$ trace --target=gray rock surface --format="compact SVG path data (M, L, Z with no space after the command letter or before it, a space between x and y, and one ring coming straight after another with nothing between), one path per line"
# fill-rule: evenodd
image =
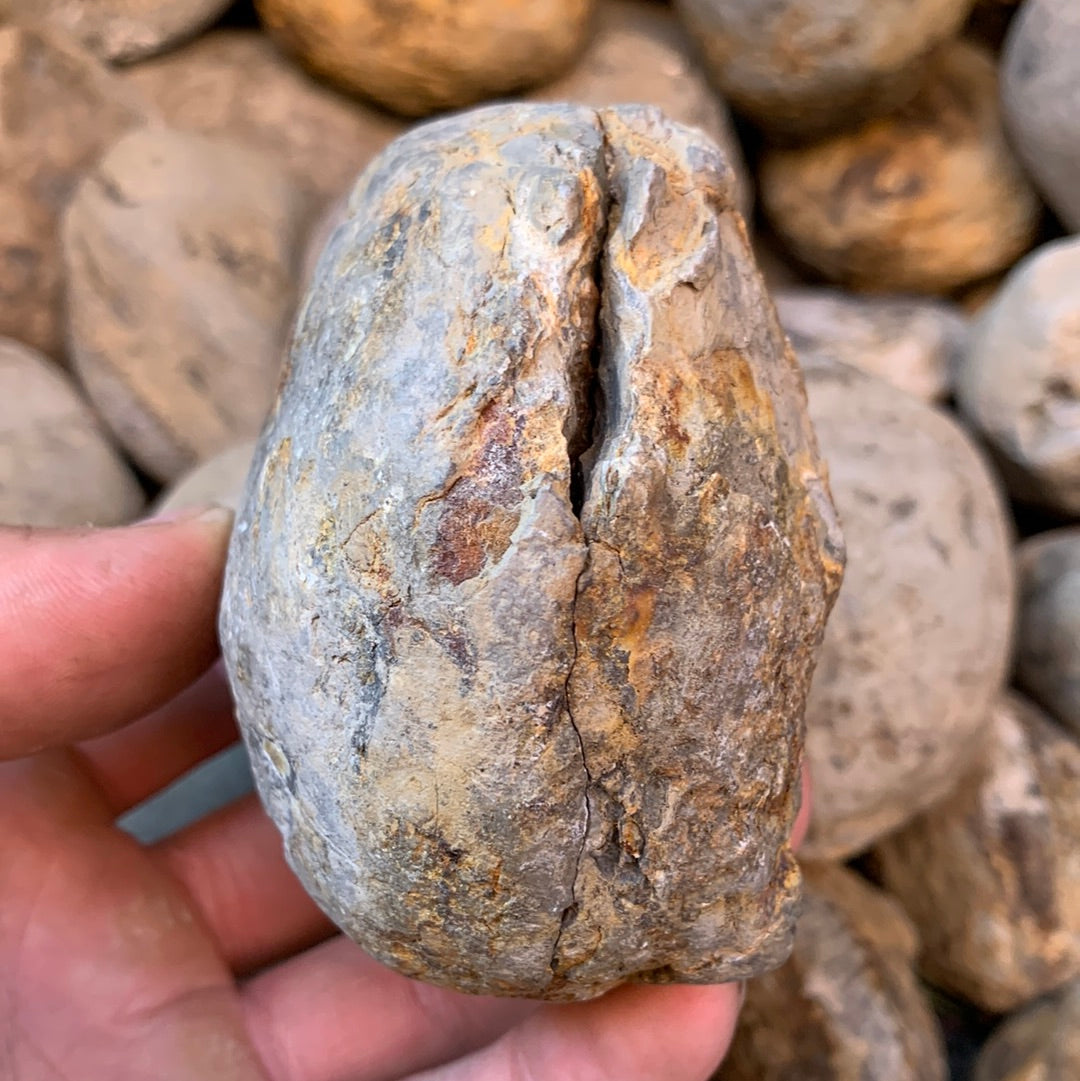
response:
M1072 0L1025 0L1011 25L1002 56L1001 83L1003 109L1011 140L1048 203L1072 232L1080 231L1080 63L1080 7Z
M1028 539L1019 546L1017 556L1020 602L1017 638L1017 677L1021 685L1061 722L1080 737L1080 530L1079 526L1050 531Z
M801 381L751 258L729 167L700 134L669 124L654 109L519 105L478 110L416 129L393 144L361 178L300 313L286 384L260 444L230 552L221 618L222 646L259 789L301 880L327 913L375 957L410 975L468 991L565 999L589 998L625 980L719 982L775 967L789 951L800 878L788 842L797 807L802 705L826 616L841 574L842 547L805 410Z
M807 707L807 755L814 788L814 816L803 853L813 859L851 856L945 795L967 769L1009 666L1014 604L1010 521L995 480L969 436L949 416L856 369L818 359L804 370L810 409L845 533L849 559L844 585L830 619Z
M966 352L957 372L956 397L964 417L988 440L1012 494L1024 501L1038 503L1068 514L1080 517L1080 236L1046 243L1012 268L993 300L975 318Z

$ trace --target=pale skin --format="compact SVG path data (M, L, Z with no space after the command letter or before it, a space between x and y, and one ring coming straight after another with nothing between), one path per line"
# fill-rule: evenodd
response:
M252 796L153 846L143 847L114 827L115 817L237 738L229 698L216 657L214 622L229 526L227 514L213 513L119 529L62 533L0 530L0 1077L28 1081L397 1081L705 1081L728 1048L738 1008L737 987L627 987L587 1004L560 1006L463 996L411 981L379 966L325 922L282 859L279 836Z

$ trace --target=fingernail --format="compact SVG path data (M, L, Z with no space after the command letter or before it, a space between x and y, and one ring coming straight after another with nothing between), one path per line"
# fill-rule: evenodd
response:
M222 525L231 524L234 514L230 508L217 504L206 504L179 508L145 518L133 524L140 526L151 526L196 521L213 525Z

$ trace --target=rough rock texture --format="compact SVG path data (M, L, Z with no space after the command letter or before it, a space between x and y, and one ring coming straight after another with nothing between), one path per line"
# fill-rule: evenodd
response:
M973 1081L1073 1081L1080 1076L1080 982L1055 996L1039 1002L1005 1021L986 1044L976 1064Z
M413 116L466 105L542 83L564 72L585 44L594 0L345 0L256 0L256 7L267 30L285 49L296 54L308 68L348 91L364 95L397 112Z
M966 342L968 323L956 306L943 301L911 297L864 297L824 288L774 289L773 298L783 327L803 364L813 353L857 367L924 401L935 402L948 398L951 374Z
M941 1032L911 970L917 947L916 935L897 904L843 866L805 865L805 899L791 960L778 970L750 983L730 1056L718 1074L718 1081L945 1081L947 1074Z
M828 628L807 708L807 754L815 790L814 816L804 853L814 859L852 855L946 794L966 767L1007 671L1015 608L1009 519L990 473L969 437L950 417L856 369L808 357L805 375L811 413L849 547L848 573Z
M1048 203L1072 232L1080 231L1080 85L1080 7L1072 0L1026 0L1011 26L1004 50L1001 70L1003 111L1011 140Z
M1080 736L1080 526L1055 530L1030 538L1020 545L1017 554L1017 566L1020 589L1020 604L1017 638L1017 677L1022 686L1060 721Z
M1043 245L1012 269L995 298L975 320L966 353L957 373L956 399L967 420L980 431L993 449L1009 488L1016 497L1080 517L1080 236Z
M928 52L959 30L974 0L776 0L764 6L760 0L676 0L676 6L697 38L715 83L734 105L774 135L803 140L853 126L863 120L886 114L914 97Z
M652 0L600 0L591 40L573 68L563 77L542 87L531 95L532 100L552 102L571 101L598 107L628 103L655 105L676 122L701 129L721 147L737 176L739 210L749 220L753 204L752 183L726 106L708 82L693 53L693 49L675 15Z
M137 96L80 46L61 33L40 28L0 27L0 294L0 334L23 341L58 359L63 357L62 304L62 263L58 233L58 217L82 174L104 148L124 131L145 121L145 111Z
M255 450L255 440L246 440L230 447L195 467L162 495L155 507L157 514L210 504L216 504L238 510Z
M402 122L320 85L281 54L262 32L227 29L204 36L182 50L127 70L123 77L154 104L172 127L238 139L279 160L298 180L329 200L350 187L361 169L402 130Z
M904 109L853 131L807 147L772 150L763 157L759 179L760 199L774 226L798 258L829 279L853 287L881 291L942 293L1011 265L1034 241L1041 213L1039 201L1006 142L999 113L995 64L987 51L967 42L955 42L939 51L927 69L918 94Z
M73 35L89 50L101 59L121 62L137 60L154 54L192 36L211 23L229 7L233 0L0 0L0 21L10 17L40 20Z
M168 482L235 441L256 435L271 405L279 377L285 325L291 314L294 286L310 212L308 201L274 162L248 148L201 135L146 128L119 140L81 183L66 213L62 237L68 276L69 337L74 364L99 412L140 465L159 480Z
M1026 700L1010 694L1000 699L979 742L980 767L945 800L878 844L873 853L874 867L884 887L900 901L918 929L922 941L921 970L928 980L992 1012L1006 1012L1080 974L1080 745Z
M842 549L797 375L750 255L729 166L700 134L668 123L655 109L519 105L487 108L422 127L396 141L361 179L301 313L286 384L260 445L230 554L221 621L223 647L260 790L301 879L326 912L373 955L407 974L474 992L570 999L593 996L625 980L710 982L748 976L780 963L789 951L799 878L788 840L797 806L802 705L824 621L841 572Z
M52 527L69 527L89 524L112 525L135 518L145 502L140 486L109 441L102 426L65 375L42 354L9 339L0 339L0 524Z

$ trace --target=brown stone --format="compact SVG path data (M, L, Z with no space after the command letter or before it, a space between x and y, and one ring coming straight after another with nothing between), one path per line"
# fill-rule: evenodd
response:
M828 626L807 708L807 754L815 793L814 815L804 853L814 859L852 856L945 795L966 771L1009 666L1014 599L1010 522L995 480L971 439L949 416L856 369L810 354L804 360L809 406L848 543L848 573Z
M167 483L235 441L255 436L268 412L278 383L285 329L292 312L294 286L312 207L288 175L257 151L207 136L149 128L123 137L82 181L65 215L63 241L68 280L68 316L72 361L96 407L120 441L149 474Z
M105 61L129 62L150 56L194 35L217 19L230 5L233 0L0 0L0 22L9 17L39 20L56 27L78 39L86 49Z
M59 217L80 178L105 147L125 131L144 122L147 113L139 98L79 45L58 31L7 25L0 30L0 212L0 334L24 342L60 360L64 353L62 322L62 262L58 232Z
M775 136L804 142L893 111L914 97L930 50L955 35L971 8L973 0L775 0L676 0L676 7L698 41L714 81L733 105Z
M1007 1020L996 1030L981 1052L975 1066L973 1081L1073 1081L1080 1076L1080 982L1055 996L1038 1002Z
M858 129L806 147L773 150L764 154L759 179L760 199L774 227L798 258L826 278L850 287L878 291L944 293L1010 265L1032 244L1040 221L1041 205L1007 144L1001 124L995 64L987 51L961 40L941 49L928 67L918 95L900 111Z
M713 982L752 975L780 963L789 951L799 880L789 841L798 801L802 709L819 639L841 571L842 549L795 366L751 258L729 165L701 134L672 124L651 108L517 105L478 110L418 128L393 144L365 174L321 261L295 333L290 373L258 450L230 555L221 621L223 648L257 782L299 877L326 912L373 956L407 974L470 992L585 999L627 980Z
M208 34L179 51L127 70L123 77L156 106L168 123L175 128L222 136L251 145L289 169L297 180L329 200L350 186L364 165L403 129L400 121L321 85L281 54L264 34L253 31L225 30Z
M1012 694L999 701L979 742L979 768L947 798L877 845L873 853L874 866L885 888L900 901L920 932L923 948L919 965L928 980L991 1012L1006 1012L1080 974L1080 745L1032 705Z
M266 29L284 49L296 55L307 68L347 91L358 93L406 116L418 116L509 94L554 78L569 66L586 41L594 0L405 0L256 0L256 7Z
M717 1081L945 1081L948 1075L941 1032L911 968L917 948L916 935L897 904L843 866L805 865L805 898L791 959L782 968L750 982L729 1058L717 1074Z
M9 339L0 339L0 524L45 527L69 527L119 524L138 516L145 498L137 481L110 442L104 428L66 375L42 354Z

